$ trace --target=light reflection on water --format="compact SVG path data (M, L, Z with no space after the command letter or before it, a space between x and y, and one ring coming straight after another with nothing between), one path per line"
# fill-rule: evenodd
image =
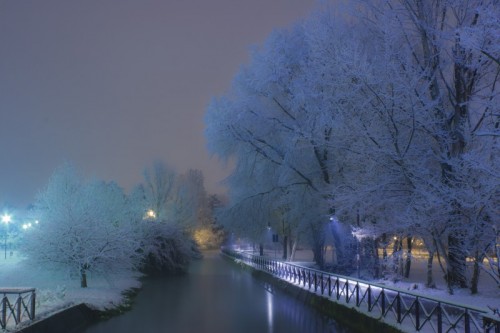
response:
M347 329L341 327L333 321L324 317L301 302L253 277L248 270L244 270L220 257L218 253L208 253L203 260L195 262L191 265L189 274L182 276L174 276L146 280L142 291L138 295L132 310L122 315L89 327L84 333L118 332L123 333L163 332L236 333L293 333L322 332L349 333Z
M268 330L269 333L273 332L273 311L274 313L273 304L273 298L272 294L268 291L266 294L267 308Z

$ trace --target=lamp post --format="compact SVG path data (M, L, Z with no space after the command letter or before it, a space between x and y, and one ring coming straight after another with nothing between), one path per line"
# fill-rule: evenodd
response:
M154 210L150 209L148 210L147 210L145 214L144 219L155 220L156 220L156 212Z
M2 221L5 225L5 235L4 239L5 255L5 260L7 257L7 239L8 225L11 221L11 216L8 214L3 214L1 218Z

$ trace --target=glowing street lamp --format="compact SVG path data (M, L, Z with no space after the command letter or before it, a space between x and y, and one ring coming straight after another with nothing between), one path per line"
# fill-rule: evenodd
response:
M32 227L32 223L24 223L22 226L23 230L27 230Z
M7 257L7 237L8 225L11 221L11 216L8 214L3 214L1 218L1 220L5 225L5 235L4 239L5 255L5 260Z
M148 219L156 219L156 214L154 210L150 209L146 212L146 214L145 218Z

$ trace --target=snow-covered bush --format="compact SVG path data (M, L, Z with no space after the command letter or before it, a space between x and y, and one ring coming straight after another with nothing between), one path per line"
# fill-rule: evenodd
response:
M154 221L143 221L142 227L140 252L142 256L141 270L148 274L155 274L169 272L182 272L186 270L190 262L193 258L198 256L196 245L188 234L182 231L177 227L164 222Z
M38 195L33 213L40 222L36 231L29 234L26 238L24 244L24 251L31 260L64 271L69 271L80 276L81 287L87 287L87 276L88 272L105 273L117 270L132 269L138 264L140 257L137 252L139 244L136 232L136 225L132 220L127 207L126 197L120 187L113 183L107 183L100 181L86 181L78 174L73 166L66 164L55 171L49 182L48 186Z

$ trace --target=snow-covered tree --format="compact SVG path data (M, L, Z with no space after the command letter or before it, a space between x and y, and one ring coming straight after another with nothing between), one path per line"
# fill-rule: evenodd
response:
M419 216L418 231L428 231L446 263L446 274L449 287L465 287L468 283L465 272L466 256L482 262L480 253L486 254L491 243L477 241L497 227L499 222L495 208L498 201L498 82L500 67L497 61L500 55L498 45L500 40L498 19L500 11L497 1L454 1L386 0L380 1L365 1L366 16L363 22L368 28L365 32L370 57L367 61L366 71L356 73L356 81L351 86L360 93L354 107L359 119L351 123L363 147L359 147L363 157L368 157L362 177L358 176L358 187L352 194L360 197L373 218L377 207L384 213L386 221L398 222L400 226L415 226L415 216ZM482 243L481 250L470 245Z
M126 198L121 188L114 183L108 183L101 181L86 181L77 172L73 166L65 164L54 172L46 188L38 195L34 209L34 213L40 222L36 232L31 232L25 242L25 251L32 260L50 266L55 265L60 268L79 274L82 287L87 287L87 273L100 273L105 274L121 270L129 270L135 268L140 259L136 251L140 247L136 233L136 226L130 217L126 202Z
M197 170L190 170L183 175L179 175L161 161L155 161L152 168L144 170L144 183L136 187L132 192L129 200L139 224L140 252L143 256L143 270L150 273L154 273L175 270L184 270L191 259L199 255L193 240L194 228L200 223L201 215L205 213L206 197L203 181L203 174Z
M334 11L316 13L310 20L287 31L276 32L252 55L252 62L239 72L229 93L211 103L207 112L207 135L212 151L222 157L236 162L235 170L229 180L231 203L225 213L241 231L257 236L267 223L269 213L284 208L288 221L299 220L302 227L306 225L314 244L316 259L321 262L322 235L330 213L334 212L341 223L353 225L362 238L387 239L387 234L411 239L414 235L424 239L430 253L442 255L449 288L466 286L465 257L475 258L477 268L484 267L481 260L492 253L498 231L499 177L498 173L499 99L498 81L500 74L499 22L500 8L496 0L478 1L365 0L355 3L356 14L348 18L336 16Z
M168 215L167 206L173 195L177 175L174 170L163 162L158 160L154 162L151 168L146 168L143 173L144 177L144 183L139 186L141 187L135 190L142 193L144 199L143 201L145 205L144 210L144 214L150 214L150 217L159 220L166 220Z
M305 64L309 50L305 40L304 30L299 25L289 32L276 32L268 40L264 46L253 54L251 63L240 71L235 80L232 91L225 96L212 102L207 111L207 133L212 151L224 158L235 159L237 165L233 174L229 179L232 207L257 214L265 213L263 217L255 216L251 224L255 225L256 236L267 224L269 213L280 208L271 206L263 211L257 208L274 200L285 193L290 202L284 203L280 200L279 206L284 207L289 206L295 209L285 210L287 215L298 214L302 217L290 216L287 220L293 220L308 224L309 238L314 244L314 253L319 265L323 266L323 231L329 220L328 215L329 187L331 179L329 142L332 128L331 122L323 121L329 116L316 113L316 109L308 108L298 93L296 84L304 74ZM245 220L253 215L242 214Z
M142 211L145 218L176 225L184 229L191 229L201 222L202 216L207 214L207 197L204 185L203 173L199 170L189 170L184 174L179 175L171 168L161 161L154 161L152 168L146 168L144 172L144 183L136 187L133 191L132 196L138 209Z

